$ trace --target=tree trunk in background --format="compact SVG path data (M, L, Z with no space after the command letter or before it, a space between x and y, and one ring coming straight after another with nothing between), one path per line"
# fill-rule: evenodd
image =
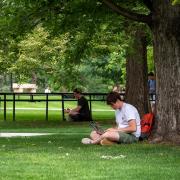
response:
M11 72L10 75L10 92L13 92L13 76Z
M141 116L146 113L149 112L149 102L147 82L147 51L146 46L147 48L146 42L146 38L144 34L139 31L137 31L133 44L132 50L128 53L126 67L126 72L127 76L125 101L135 106L138 110Z
M176 143L180 143L180 5L172 6L170 0L164 0L166 1L159 0L155 0L157 1L153 1L153 22L152 27L154 42L154 53L156 72L156 89L157 99L156 103L157 111L156 119L157 125L157 141L163 140L165 139L176 142Z
M37 82L37 78L36 73L32 73L32 84L36 84Z

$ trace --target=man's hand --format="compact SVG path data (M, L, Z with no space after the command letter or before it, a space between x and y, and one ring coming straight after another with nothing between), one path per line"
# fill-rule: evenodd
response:
M68 108L63 111L66 113L70 113L71 109Z

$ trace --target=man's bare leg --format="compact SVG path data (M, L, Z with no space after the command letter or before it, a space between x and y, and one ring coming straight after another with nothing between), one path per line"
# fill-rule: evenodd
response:
M90 136L92 140L91 143L92 144L100 144L100 142L104 139L106 139L113 142L118 142L119 140L119 133L117 132L112 131L108 131L101 135L98 134L94 131L93 131Z
M94 140L98 139L101 135L96 132L97 131L92 131L90 135L90 137L93 141Z

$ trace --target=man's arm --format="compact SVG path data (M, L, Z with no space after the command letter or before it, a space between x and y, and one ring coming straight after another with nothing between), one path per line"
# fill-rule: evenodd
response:
M64 110L65 113L73 114L77 114L81 108L81 106L77 106L77 107L73 109L69 109L69 108Z
M125 128L110 128L105 131L114 131L119 132L132 133L136 131L136 121L137 120L133 119L129 121L128 120L128 124L129 126Z
M79 112L81 108L82 107L78 105L76 108L70 110L73 112Z

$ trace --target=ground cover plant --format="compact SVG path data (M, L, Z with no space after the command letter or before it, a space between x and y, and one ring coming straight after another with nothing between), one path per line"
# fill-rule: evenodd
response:
M75 123L54 121L44 122L46 121L24 121L8 122L0 121L0 128L1 134L5 132L36 132L41 133L43 132L54 133L53 135L26 137L18 137L10 138L0 137L0 149L1 153L0 160L0 169L1 179L5 180L26 179L69 179L77 180L82 179L179 179L180 175L180 149L178 146L165 144L149 144L146 142L140 142L136 144L126 145L116 145L112 146L86 145L81 144L81 139L89 135L90 129L88 122ZM104 128L109 127L112 121L98 121Z

